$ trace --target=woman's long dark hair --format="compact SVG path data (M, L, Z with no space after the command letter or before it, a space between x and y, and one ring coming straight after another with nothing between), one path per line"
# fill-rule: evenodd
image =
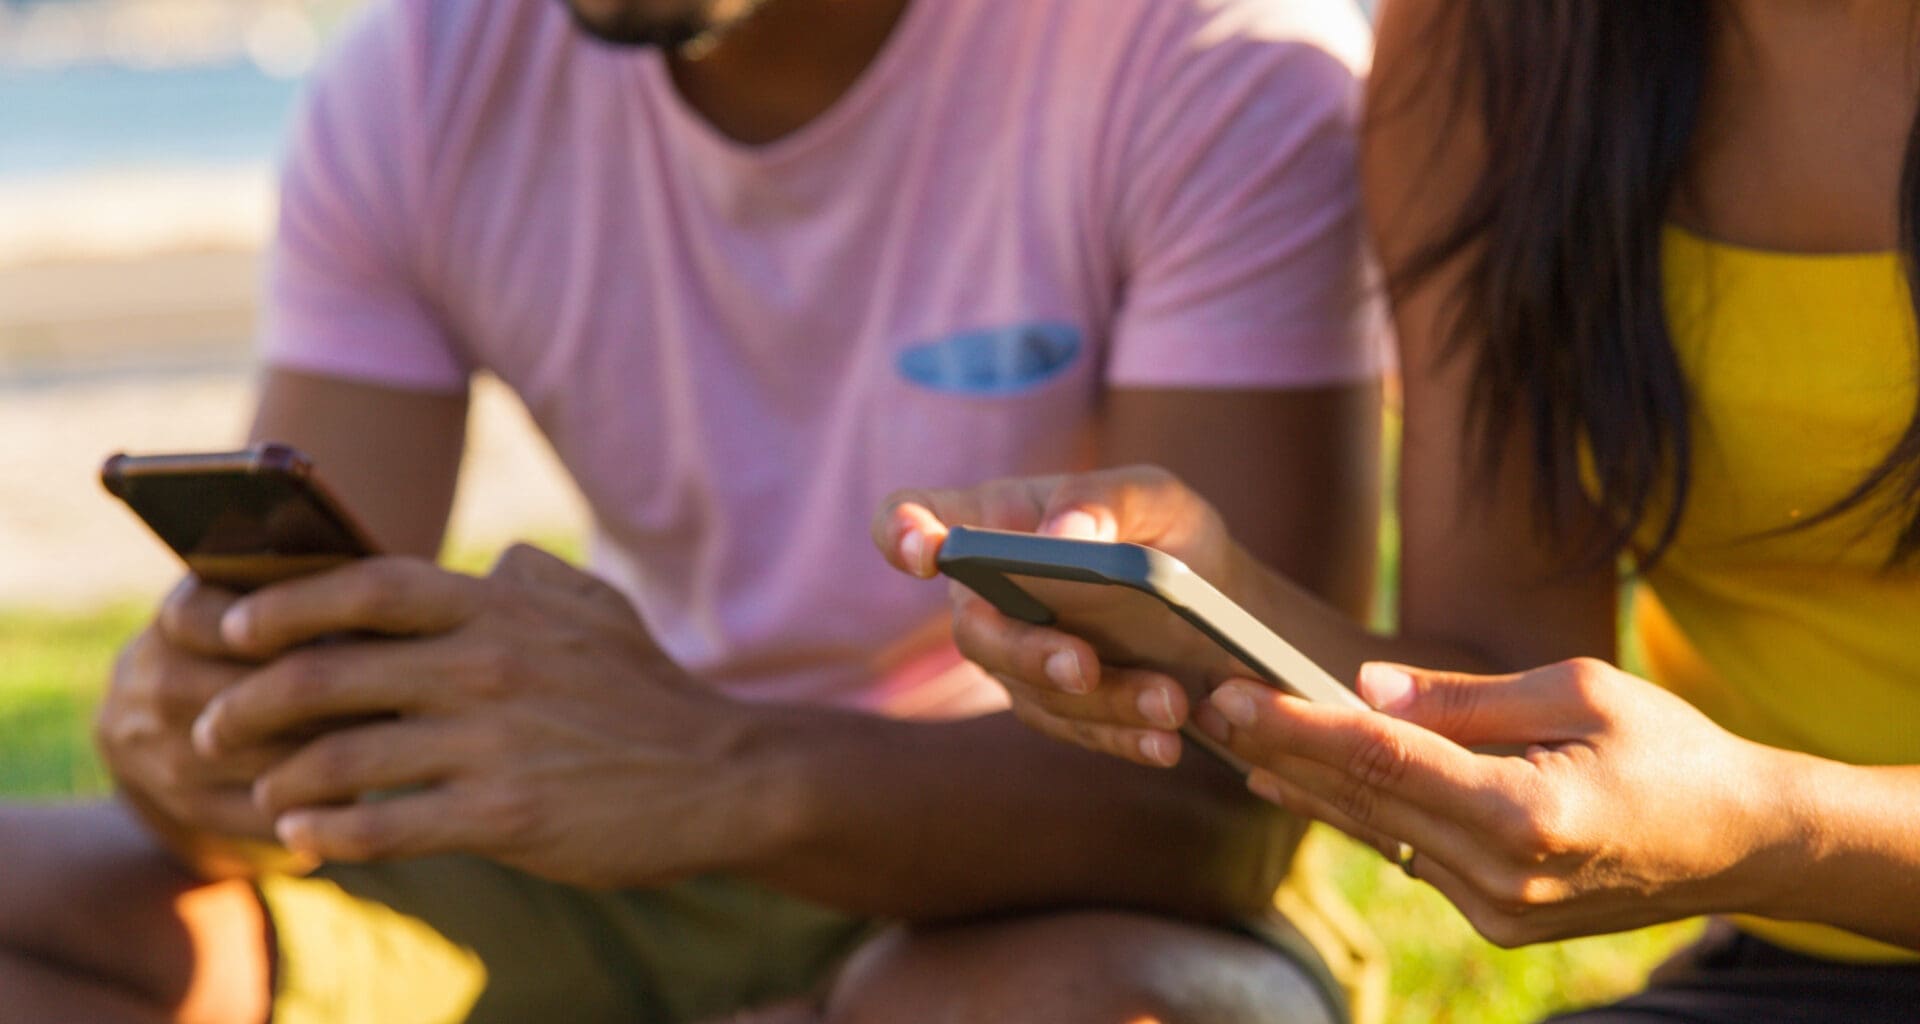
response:
M1639 530L1661 509L1653 542L1635 553L1642 570L1657 561L1677 533L1689 491L1692 440L1688 422L1689 394L1667 329L1661 261L1661 235L1687 162L1709 58L1709 0L1464 0L1464 66L1439 70L1453 80L1421 85L1477 95L1487 130L1485 170L1451 227L1392 275L1395 293L1464 257L1465 279L1453 302L1451 355L1472 358L1471 435L1490 473L1515 425L1524 423L1542 523L1559 522L1559 497L1578 484L1582 443L1590 454L1606 523L1579 543L1602 564L1628 551ZM1913 564L1920 555L1920 415L1919 408L1892 452L1845 497L1800 525L1826 521L1873 500L1903 521L1888 566ZM1920 125L1917 119L1907 150L1899 205L1901 250L1912 295L1920 298Z

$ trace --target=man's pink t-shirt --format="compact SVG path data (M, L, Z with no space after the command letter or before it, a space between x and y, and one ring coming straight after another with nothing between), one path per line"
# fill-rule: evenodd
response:
M890 490L1072 468L1107 388L1293 388L1365 379L1381 369L1380 314L1368 290L1354 177L1357 83L1370 49L1366 26L1345 0L914 0L875 63L829 112L781 142L745 147L722 136L683 103L658 52L610 49L576 33L558 0L395 0L374 5L317 75L291 141L271 273L265 357L274 366L408 389L458 391L475 371L493 372L520 395L587 497L595 519L594 568L629 595L661 643L683 665L739 699L824 703L901 715L943 715L979 706L988 689L942 642L945 588L891 573L867 539L868 520Z

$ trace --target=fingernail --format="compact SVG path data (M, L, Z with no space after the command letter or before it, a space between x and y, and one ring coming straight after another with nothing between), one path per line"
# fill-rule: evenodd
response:
M1137 699L1137 706L1142 715L1152 724L1164 729L1176 729L1179 724L1175 714L1170 696L1165 690L1156 688L1141 693Z
M1361 694L1373 707L1383 712L1393 713L1403 710L1412 703L1415 690L1414 681L1409 673L1397 667L1384 663L1374 662L1362 665L1359 676Z
M1048 656L1045 662L1045 674L1057 687L1070 693L1083 694L1090 690L1081 672L1080 660L1076 652L1070 648L1063 648Z
M1094 540L1100 537L1100 529L1098 520L1088 512L1076 510L1064 513L1051 519L1043 528L1041 532L1052 536L1079 539Z
M923 577L930 575L923 563L925 555L925 537L918 529L910 529L901 538L899 548L903 561L909 570L916 575Z
M1224 687L1211 695L1211 702L1228 722L1235 726L1242 728L1252 726L1257 718L1257 711L1253 700L1238 688Z
M299 850L310 839L310 825L307 815L299 812L293 812L280 816L275 823L275 833L282 845L294 850Z
M223 614L220 623L220 631L224 642L231 648L244 648L250 643L253 629L253 616L249 604L243 601L233 605Z
M214 722L214 708L210 706L198 716L193 724L190 737L194 750L204 757L218 756L220 744Z
M1200 706L1194 716L1195 723L1201 732L1218 743L1227 744L1231 742L1231 727L1210 701Z
M1172 767L1178 761L1179 743L1175 737L1162 733L1148 733L1140 738L1138 745L1141 753L1149 762L1165 767Z

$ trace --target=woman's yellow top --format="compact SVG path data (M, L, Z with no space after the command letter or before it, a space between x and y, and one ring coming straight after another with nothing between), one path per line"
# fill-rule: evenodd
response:
M1885 569L1901 521L1881 495L1842 517L1799 530L1785 529L1816 516L1852 490L1894 447L1919 401L1915 314L1897 254L1813 255L1767 252L1719 244L1671 227L1663 238L1667 313L1674 344L1693 397L1692 489L1675 543L1637 591L1634 615L1652 677L1734 733L1765 744L1857 764L1920 764L1920 571ZM1737 917L1736 923L1767 941L1810 954L1850 960L1920 959L1915 954L1829 927Z

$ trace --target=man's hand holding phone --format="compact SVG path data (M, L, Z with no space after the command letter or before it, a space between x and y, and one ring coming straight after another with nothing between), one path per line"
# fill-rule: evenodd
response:
M536 548L511 549L484 579L452 573L415 558L374 558L261 589L230 606L220 622L223 641L260 665L221 690L191 725L195 751L212 763L342 719L360 723L323 731L260 775L251 795L287 847L324 860L367 861L458 852L476 854L553 880L595 887L642 887L739 865L786 837L778 823L792 813L777 748L779 711L731 703L687 675L658 647L623 595L597 579ZM307 640L351 633L361 638L313 647Z
M253 804L252 785L259 774L290 752L281 744L254 745L207 758L193 749L189 730L209 702L260 666L242 659L221 637L219 622L237 595L188 577L168 596L154 622L123 651L96 721L96 742L126 801L189 867L208 879L251 876L266 868L285 870L311 866L275 852L272 819Z

